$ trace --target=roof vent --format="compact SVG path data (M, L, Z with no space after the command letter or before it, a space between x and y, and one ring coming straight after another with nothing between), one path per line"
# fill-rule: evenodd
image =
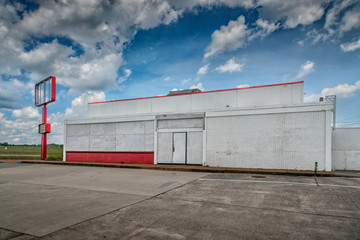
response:
M195 93L200 92L202 91L197 88L192 88L194 89L189 89L181 90L169 91L171 92L167 95L175 95L184 94Z

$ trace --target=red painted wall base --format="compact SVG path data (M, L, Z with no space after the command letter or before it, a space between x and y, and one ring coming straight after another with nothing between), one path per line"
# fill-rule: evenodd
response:
M154 164L154 152L150 151L131 151L127 152L117 151L66 151L66 161L73 162L92 162L115 163L119 163L140 164Z

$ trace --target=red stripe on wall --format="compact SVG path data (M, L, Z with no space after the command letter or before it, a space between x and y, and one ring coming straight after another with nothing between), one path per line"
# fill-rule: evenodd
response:
M146 164L154 164L154 152L150 151L93 151L66 151L66 161L73 162L94 162L113 163Z

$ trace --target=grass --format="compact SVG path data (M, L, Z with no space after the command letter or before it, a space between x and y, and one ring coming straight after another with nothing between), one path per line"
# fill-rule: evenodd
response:
M41 146L18 145L17 145L15 146L0 146L0 159L40 159L41 151ZM53 160L61 158L62 160L63 147L58 145L48 145L47 148L47 156L52 158L48 160Z
M63 155L61 154L58 154L54 155L48 155L46 159L47 160L62 160L63 159Z

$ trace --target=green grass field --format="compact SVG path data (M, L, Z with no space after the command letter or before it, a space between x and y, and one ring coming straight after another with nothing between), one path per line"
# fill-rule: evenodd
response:
M0 146L0 159L17 159L15 158L22 159L40 159L41 151L41 146L29 146L20 145L16 146ZM58 145L48 145L47 148L47 157L50 157L58 159L62 158L63 148L62 146Z

